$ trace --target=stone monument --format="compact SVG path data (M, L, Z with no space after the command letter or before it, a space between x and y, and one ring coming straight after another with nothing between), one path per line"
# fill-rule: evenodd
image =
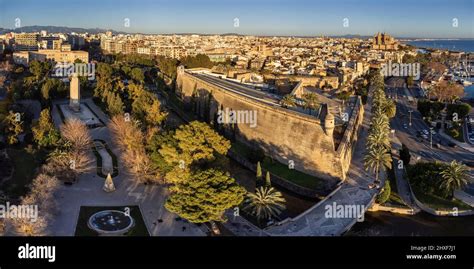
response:
M108 173L107 177L104 184L103 190L106 192L111 192L115 191L115 187L110 173Z
M70 99L69 106L71 110L75 112L79 112L81 110L80 101L80 89L79 78L77 74L73 74L72 78L70 82Z

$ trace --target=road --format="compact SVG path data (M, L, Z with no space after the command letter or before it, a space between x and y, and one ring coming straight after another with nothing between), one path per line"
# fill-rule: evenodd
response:
M390 80L386 88L386 92L388 96L396 101L397 105L397 113L391 122L391 128L395 130L395 134L403 144L409 148L411 153L417 155L423 160L432 161L436 160L446 162L451 162L452 160L463 161L474 161L474 154L462 148L458 147L454 148L449 146L450 142L446 139L437 134L432 135L433 146L431 148L430 137L428 133L428 140L417 136L417 132L424 130L430 130L430 126L423 120L421 113L417 111L416 104L416 99L412 96L419 97L415 92L404 87L402 80ZM414 101L410 103L408 95L412 97ZM410 112L411 110L411 127L410 124ZM439 148L435 146L439 143Z

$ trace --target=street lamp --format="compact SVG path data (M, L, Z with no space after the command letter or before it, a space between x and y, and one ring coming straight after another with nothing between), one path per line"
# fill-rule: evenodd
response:
M412 110L407 111L409 112L409 126L412 126L412 123L411 118L412 120L411 113L414 111Z
M432 134L433 136L432 130L433 132L433 127L430 127L430 147L432 150L432 143L433 145L432 140Z

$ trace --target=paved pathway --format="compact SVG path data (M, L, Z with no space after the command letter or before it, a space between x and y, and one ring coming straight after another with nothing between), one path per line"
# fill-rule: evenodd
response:
M110 148L118 158L118 163L119 175L113 179L116 188L115 192L107 193L102 190L105 179L98 176L95 169L88 173L80 176L77 183L70 186L62 186L55 196L59 211L48 229L50 235L61 236L70 236L74 235L76 225L79 212L81 206L122 206L139 205L146 224L151 235L158 236L205 236L206 234L197 226L179 219L177 215L166 210L164 206L168 192L166 187L162 186L138 184L132 177L128 175L120 160L121 154L116 144L110 139L111 135L106 127L101 127L90 130L91 136L95 139L102 139L108 143ZM84 100L101 119L103 122L108 123L108 118L90 99ZM57 112L53 112L53 118L57 126L61 125L61 120ZM94 158L91 150L91 157ZM54 105L53 110L57 110Z

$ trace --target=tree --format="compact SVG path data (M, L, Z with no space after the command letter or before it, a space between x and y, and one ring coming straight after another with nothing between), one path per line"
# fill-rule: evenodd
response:
M56 209L56 203L54 199L54 194L59 187L59 182L56 177L43 174L39 174L32 182L30 191L26 196L22 197L20 204L24 206L38 206L38 213L36 218L31 217L29 218L12 218L8 219L8 225L9 233L13 233L24 236L39 236L44 234L49 222L52 218L52 214Z
M159 126L166 118L168 114L161 109L161 105L158 99L155 99L150 107L149 106L148 112L145 117L145 119L146 123L150 126Z
M50 158L65 166L69 166L75 174L83 173L89 171L91 167L92 160L88 154L92 145L92 139L89 133L87 126L78 119L68 119L65 124L60 127L60 133L65 142L62 149L57 149Z
M207 55L203 54L198 54L195 56L187 56L181 59L181 64L185 66L187 68L196 68L200 67L207 68L211 68L215 65L214 64Z
M387 98L383 104L383 110L385 114L386 114L389 119L393 118L396 114L396 105L394 101Z
M458 104L448 104L447 107L447 116L452 119L455 114L453 113L457 113L457 117L458 119L462 119L468 115L471 109L471 107L469 104L465 103L462 103Z
M388 201L390 197L391 191L390 181L389 180L385 180L385 183L382 191L377 197L377 203L382 204L383 204L387 201Z
M450 81L449 82L443 81L434 86L432 92L434 96L439 100L437 101L443 102L452 101L454 98L458 98L463 97L464 93L464 88L460 85L454 83Z
M468 168L463 164L454 160L450 164L445 167L441 172L442 181L440 183L440 187L446 197L451 197L454 195L454 191L464 188L468 184L469 180Z
M364 165L366 170L372 169L374 172L376 177L375 182L379 182L378 177L379 177L380 169L380 168L384 167L389 168L393 167L391 162L392 160L390 155L385 148L379 147L374 147L376 148L369 149L368 153L364 158Z
M213 130L208 124L202 122L194 121L188 124L180 126L176 131L173 137L177 141L176 146L166 144L161 147L160 153L169 164L177 164L181 162L186 166L189 166L193 164L202 164L214 161L218 155L226 155L231 146L229 141Z
M302 98L304 103L303 104L304 108L309 110L310 114L311 112L311 111L316 109L318 106L318 98L317 94L311 92L303 94Z
M120 95L109 92L109 98L107 98L107 108L108 112L112 115L120 115L124 113L123 109L124 107L124 105Z
M390 140L387 134L387 133L382 130L378 129L374 129L374 130L370 132L367 138L367 148L370 149L380 147L382 147L386 149L390 149L391 145L390 144Z
M55 97L59 95L64 95L66 91L66 88L64 84L61 80L57 79L51 79L47 78L45 82L43 84L41 88L41 96L44 101L48 101L51 97Z
M270 187L271 187L271 179L269 171L266 172L265 182L265 186Z
M60 135L57 129L55 128L51 118L50 111L48 108L41 110L40 116L38 122L34 123L32 129L33 137L37 144L41 147L49 147L57 145L60 139Z
M141 68L139 68L135 67L137 68L133 68L131 72L131 78L136 81L136 82L143 83L145 78L144 75L144 74Z
M80 151L85 151L89 150L92 144L92 139L90 135L87 127L81 120L73 118L74 119L68 119L65 124L60 127L61 135L63 139L70 143L72 149Z
M97 74L98 74L100 78L111 78L111 77L113 73L113 69L109 64L105 63L99 63L97 67Z
M7 139L7 143L11 145L19 142L18 137L23 131L23 120L22 122L23 115L19 113L14 113L13 111L9 111L9 114L5 117L4 122L4 126L6 126L5 135L6 133Z
M123 161L125 166L134 177L137 180L143 182L154 182L159 180L159 174L157 168L147 154L145 147L145 137L139 126L138 122L132 119L127 119L122 115L115 115L108 126L112 133L115 142L123 152L121 160Z
M256 216L260 220L268 220L274 217L278 217L285 208L285 200L281 193L275 190L274 188L266 186L261 187L257 188L255 193L248 193L247 196L245 210L250 210L252 214Z
M45 77L45 75L49 72L52 67L52 66L48 61L42 62L35 60L34 60L29 63L29 71L35 76L36 80L40 80L40 78Z
M259 186L262 184L263 177L260 161L257 162L256 175L256 185Z
M246 190L237 184L234 179L230 177L221 171L213 169L203 171L199 171L191 175L189 179L180 183L170 187L171 194L164 207L171 212L175 213L193 223L203 223L213 221L224 222L226 219L223 213L228 209L237 206L243 201Z
M296 101L293 95L288 94L284 96L283 97L280 102L281 105L286 108L288 107L292 107L296 105Z

